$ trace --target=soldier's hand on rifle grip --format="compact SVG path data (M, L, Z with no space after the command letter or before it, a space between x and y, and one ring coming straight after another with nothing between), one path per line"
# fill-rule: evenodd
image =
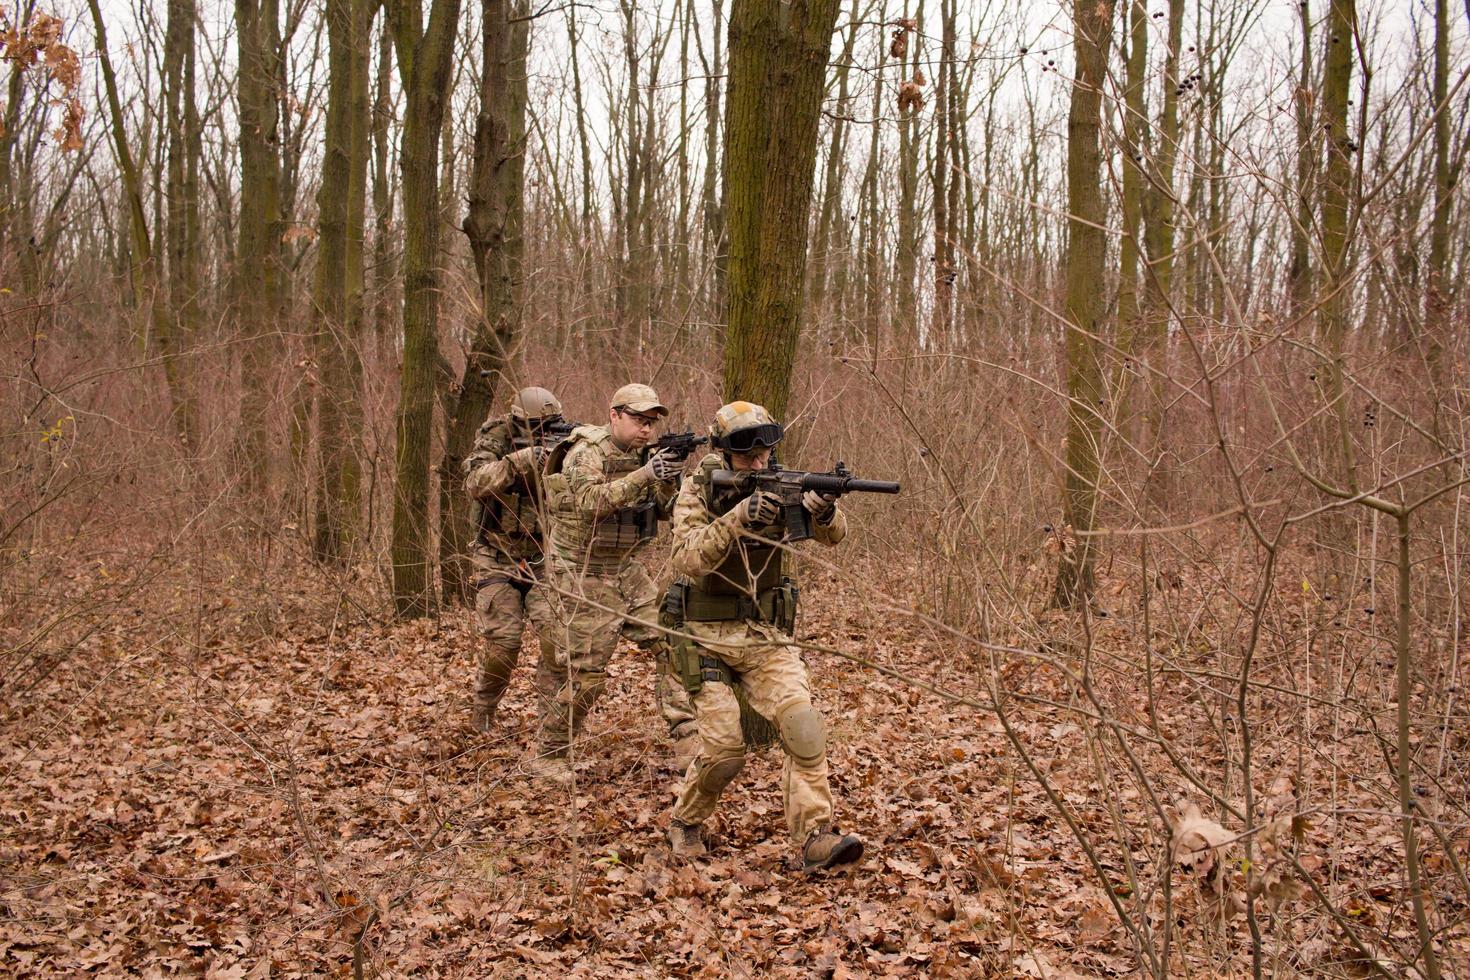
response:
M760 490L756 490L737 506L741 523L747 526L761 526L773 524L780 515L780 498L773 494Z
M651 475L657 480L664 482L672 482L678 479L682 470L682 460L677 449L665 448L650 457L646 466Z
M818 524L826 525L830 523L835 516L837 497L814 490L807 490L802 497L802 503L804 507Z

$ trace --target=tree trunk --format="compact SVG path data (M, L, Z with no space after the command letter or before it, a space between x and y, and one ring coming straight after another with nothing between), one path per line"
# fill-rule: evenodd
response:
M1067 170L1066 341L1068 416L1064 510L1066 522L1077 536L1062 553L1053 600L1058 607L1070 608L1088 600L1093 590L1093 539L1085 534L1093 528L1098 495L1102 384L1097 337L1101 332L1108 305L1099 284L1104 281L1104 207L1100 183L1100 108L1113 10L1113 0L1078 0L1074 3L1075 71L1068 121Z
M362 239L365 208L367 34L370 15L369 0L327 0L325 12L329 46L329 79L324 151L318 195L318 253L313 293L316 316L315 353L320 381L317 390L318 447L319 463L313 543L314 558L325 563L344 564L350 556L359 505L361 469L355 443L359 419L360 339L362 287Z
M373 160L372 200L374 216L373 284L374 330L379 337L387 337L392 317L391 288L395 275L392 242L394 199L389 173L390 166L389 127L392 120L393 104L391 96L392 40L391 15L385 6L379 37L376 86L371 118L371 137Z
M957 131L962 118L955 110L954 101L956 46L956 5L954 0L940 0L941 52L936 72L934 93L935 115L932 172L934 240L933 267L934 296L930 332L931 343L949 338L953 327L954 285L957 274L954 229L959 217L954 207L953 190L958 187L959 173L954 167L954 148L958 141Z
M1165 444L1168 364L1168 326L1174 279L1175 217L1174 182L1180 135L1178 102L1180 92L1179 61L1185 0L1169 0L1162 108L1150 159L1144 161L1154 167L1154 178L1143 199L1147 261L1144 278L1143 324L1139 355L1149 366L1149 394L1144 405L1142 442L1152 467L1146 487L1147 500L1162 508L1173 482L1174 462Z
M524 168L526 141L528 26L528 0L482 0L483 65L468 206L463 228L469 242L480 287L481 315L476 322L439 473L443 488L440 548L442 591L446 603L470 598L465 558L472 540L468 501L462 492L461 462L471 449L477 429L489 412L499 389L513 385L507 363L521 332L524 243Z
M1447 104L1449 51L1448 44L1449 25L1446 0L1435 0L1434 57L1432 92L1435 112L1433 141L1434 203L1431 224L1423 324L1424 352L1437 396L1446 391L1445 357L1451 289L1446 279L1451 214L1457 174L1452 171L1450 160L1450 132L1451 112ZM1438 432L1441 397L1435 397L1435 428Z
M1328 454L1337 458L1330 464L1334 477L1355 491L1356 485L1344 384L1344 370L1349 288L1348 215L1354 180L1353 154L1358 150L1348 131L1348 111L1356 25L1356 0L1332 0L1326 25L1325 68L1322 103L1326 140L1326 165L1321 200L1322 260L1319 331L1328 355L1323 392L1330 403L1330 419L1335 420L1335 433L1329 432L1326 443L1337 447Z
M918 134L918 121L921 110L899 108L898 113L899 132L898 161L899 194L894 279L894 344L896 353L905 354L918 348L916 280L919 254L917 203L920 140ZM919 72L923 33L923 2L919 0L914 15L918 28L910 34L908 64L900 59L900 68L905 79L910 80Z
M730 28L730 70L727 113L725 200L729 210L728 328L724 362L724 389L727 399L748 399L764 405L779 418L785 415L800 323L817 134L827 65L838 9L838 0L740 0L732 8Z
M872 357L876 358L885 322L881 246L879 203L879 183L884 86L884 69L888 51L885 36L880 32L874 73L873 120L869 135L868 158L862 182L860 244L863 261L863 329ZM880 22L886 22L886 2L882 2L879 11Z
M1291 257L1287 276L1288 292L1293 317L1304 317L1312 302L1312 278L1309 239L1313 221L1312 211L1313 179L1318 159L1317 143L1313 133L1313 75L1310 20L1307 0L1299 0L1298 9L1301 32L1301 68L1294 99L1297 145L1295 200L1296 206L1291 235Z
M197 184L192 178L196 171L192 157L198 119L193 90L195 8L192 0L169 0L163 65L167 132L167 245L170 314L176 327L181 352L186 351L195 329L199 285L197 227ZM198 431L191 373L183 361L178 371L182 402L178 407L181 438L191 450L198 451Z
M431 580L429 530L429 470L438 351L437 336L440 277L438 263L438 152L447 99L459 10L459 0L432 0L427 29L422 28L423 14L419 0L389 0L406 109L400 154L403 192L404 236L403 261L403 345L399 400L396 415L396 489L393 514L392 556L395 611L402 619L431 615L436 608Z
M1119 248L1120 271L1117 306L1119 346L1126 358L1134 355L1139 327L1138 276L1143 186L1143 153L1147 123L1145 96L1148 24L1145 0L1131 0L1129 7L1128 49L1125 66L1123 145L1122 233ZM1127 373L1122 373L1115 389L1121 391L1126 383Z
M259 495L266 492L269 472L268 412L271 401L267 378L281 348L277 335L281 288L280 248L283 230L280 201L279 93L277 60L280 47L278 0L235 0L239 69L237 86L241 172L238 241L234 282L234 305L244 343L242 350L241 468L247 490Z

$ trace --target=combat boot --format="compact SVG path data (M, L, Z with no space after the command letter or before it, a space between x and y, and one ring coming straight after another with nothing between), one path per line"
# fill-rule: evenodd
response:
M525 769L533 779L564 788L570 788L574 780L573 770L566 757L553 755L533 754L526 762Z
M476 697L472 710L470 725L473 730L484 733L490 731L493 725L496 713L496 705Z
M676 858L691 859L705 856L708 852L703 836L701 826L696 824L686 824L673 819L670 824L668 835L672 853Z
M863 841L855 835L844 835L834 827L823 826L816 829L809 835L803 849L804 867L808 870L833 867L858 861L862 856L864 849Z

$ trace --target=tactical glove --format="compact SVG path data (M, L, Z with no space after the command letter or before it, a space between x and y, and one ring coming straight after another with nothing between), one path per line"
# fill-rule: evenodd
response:
M818 524L825 525L829 524L835 515L837 498L833 495L826 494L816 490L808 490L803 494L802 501L804 507Z
M682 471L682 461L677 450L666 448L653 455L648 461L645 468L653 478L661 482L672 482L678 479Z
M774 524L780 514L780 499L776 496L761 490L757 490L736 506L740 522L747 526L760 526Z
M516 469L523 473L530 474L540 472L544 463L546 452L541 445L532 445L511 453L507 458Z

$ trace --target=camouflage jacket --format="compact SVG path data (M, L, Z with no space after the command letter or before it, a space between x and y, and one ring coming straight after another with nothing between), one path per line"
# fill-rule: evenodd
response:
M474 502L471 515L478 530L472 554L476 564L485 568L517 563L521 560L538 561L543 553L538 518L538 497L539 475L530 465L532 456L514 451L512 423L507 417L491 417L479 428L473 449L463 463L466 492Z
M606 426L580 426L552 453L544 479L549 517L549 552L562 564L597 571L619 570L656 532L657 520L669 516L675 489L653 478L644 469L640 450L621 451Z
M708 474L726 466L721 455L714 452L703 457L696 472L684 479L674 506L672 521L673 548L672 563L675 572L705 592L752 594L780 579L788 552L762 542L762 532L776 529L754 529L744 536L735 505L744 495L732 494L726 499L715 499L708 485ZM813 523L813 539L829 546L844 540L848 525L840 507L827 525Z

